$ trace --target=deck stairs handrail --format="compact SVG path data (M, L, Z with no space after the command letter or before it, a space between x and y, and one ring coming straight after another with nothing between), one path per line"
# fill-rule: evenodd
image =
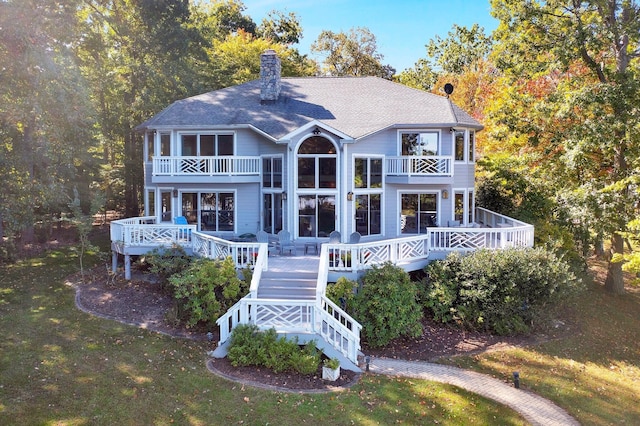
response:
M291 300L254 298L249 294L241 299L216 321L220 330L220 337L219 346L223 345L230 337L233 330L238 324L255 324L261 329L275 328L278 332L294 334L298 333L319 335L331 346L356 365L360 347L360 337L361 325L323 295L319 304L316 300Z

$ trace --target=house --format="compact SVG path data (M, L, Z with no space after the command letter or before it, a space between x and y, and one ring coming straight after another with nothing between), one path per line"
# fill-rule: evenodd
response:
M451 220L463 225L474 223L474 154L475 136L482 126L447 98L417 90L376 77L281 78L279 60L273 50L262 54L261 79L177 101L138 127L145 135L145 203L147 215L157 217L160 223L171 223L176 216L183 216L200 231L227 238L263 230L275 236L281 229L288 229L295 241L323 240L335 229L345 237L357 230L364 241L425 233L429 227L447 225Z
M145 216L112 221L111 232L114 272L120 255L125 257L125 276L130 277L130 255L142 254L162 245L179 244L195 255L215 258L231 256L239 267L254 267L250 293L219 320L222 344L237 323L252 322L286 331L317 335L353 363L359 348L359 324L325 297L326 284L342 275L354 277L375 265L390 261L409 270L418 270L434 259L444 257L448 252L533 245L533 226L475 206L475 139L482 126L445 96L438 96L375 77L330 77L280 78L280 59L269 49L261 55L261 74L258 80L177 101L136 128L144 134ZM308 276L283 293L269 293L269 282L291 282L291 277L269 275L268 244L251 237L266 233L274 240L285 235L291 252L310 251L317 259ZM295 300L303 281L313 283L300 291L302 300Z

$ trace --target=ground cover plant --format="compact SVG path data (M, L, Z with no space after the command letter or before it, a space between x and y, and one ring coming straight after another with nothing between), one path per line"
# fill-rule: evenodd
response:
M56 250L31 259L4 266L0 271L0 324L3 334L0 344L0 424L121 425L156 424L278 424L329 423L338 425L411 423L467 424L471 417L481 424L495 423L497 418L504 424L526 424L515 412L495 403L452 387L423 381L366 375L352 388L344 392L315 395L300 395L256 389L222 379L206 370L206 352L212 348L208 341L179 339L83 313L74 307L74 290L66 282L66 277L77 270L78 261L74 250ZM97 258L87 255L86 263L96 262Z

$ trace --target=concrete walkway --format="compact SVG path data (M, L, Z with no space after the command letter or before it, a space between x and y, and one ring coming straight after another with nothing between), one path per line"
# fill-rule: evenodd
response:
M555 426L574 425L580 424L564 410L550 401L539 396L483 374L448 366L424 362L399 360L384 358L373 358L370 363L370 371L374 373L395 376L409 377L450 384L467 390L498 402L511 408L522 415L525 419L533 425Z

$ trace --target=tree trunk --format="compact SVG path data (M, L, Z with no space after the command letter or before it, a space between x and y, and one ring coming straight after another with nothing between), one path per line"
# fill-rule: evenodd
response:
M617 262L609 261L609 262L605 284L605 289L609 292L616 294L624 294L625 292L622 267L622 262ZM611 249L613 253L623 253L624 249L624 239L617 233L612 236L612 245Z

